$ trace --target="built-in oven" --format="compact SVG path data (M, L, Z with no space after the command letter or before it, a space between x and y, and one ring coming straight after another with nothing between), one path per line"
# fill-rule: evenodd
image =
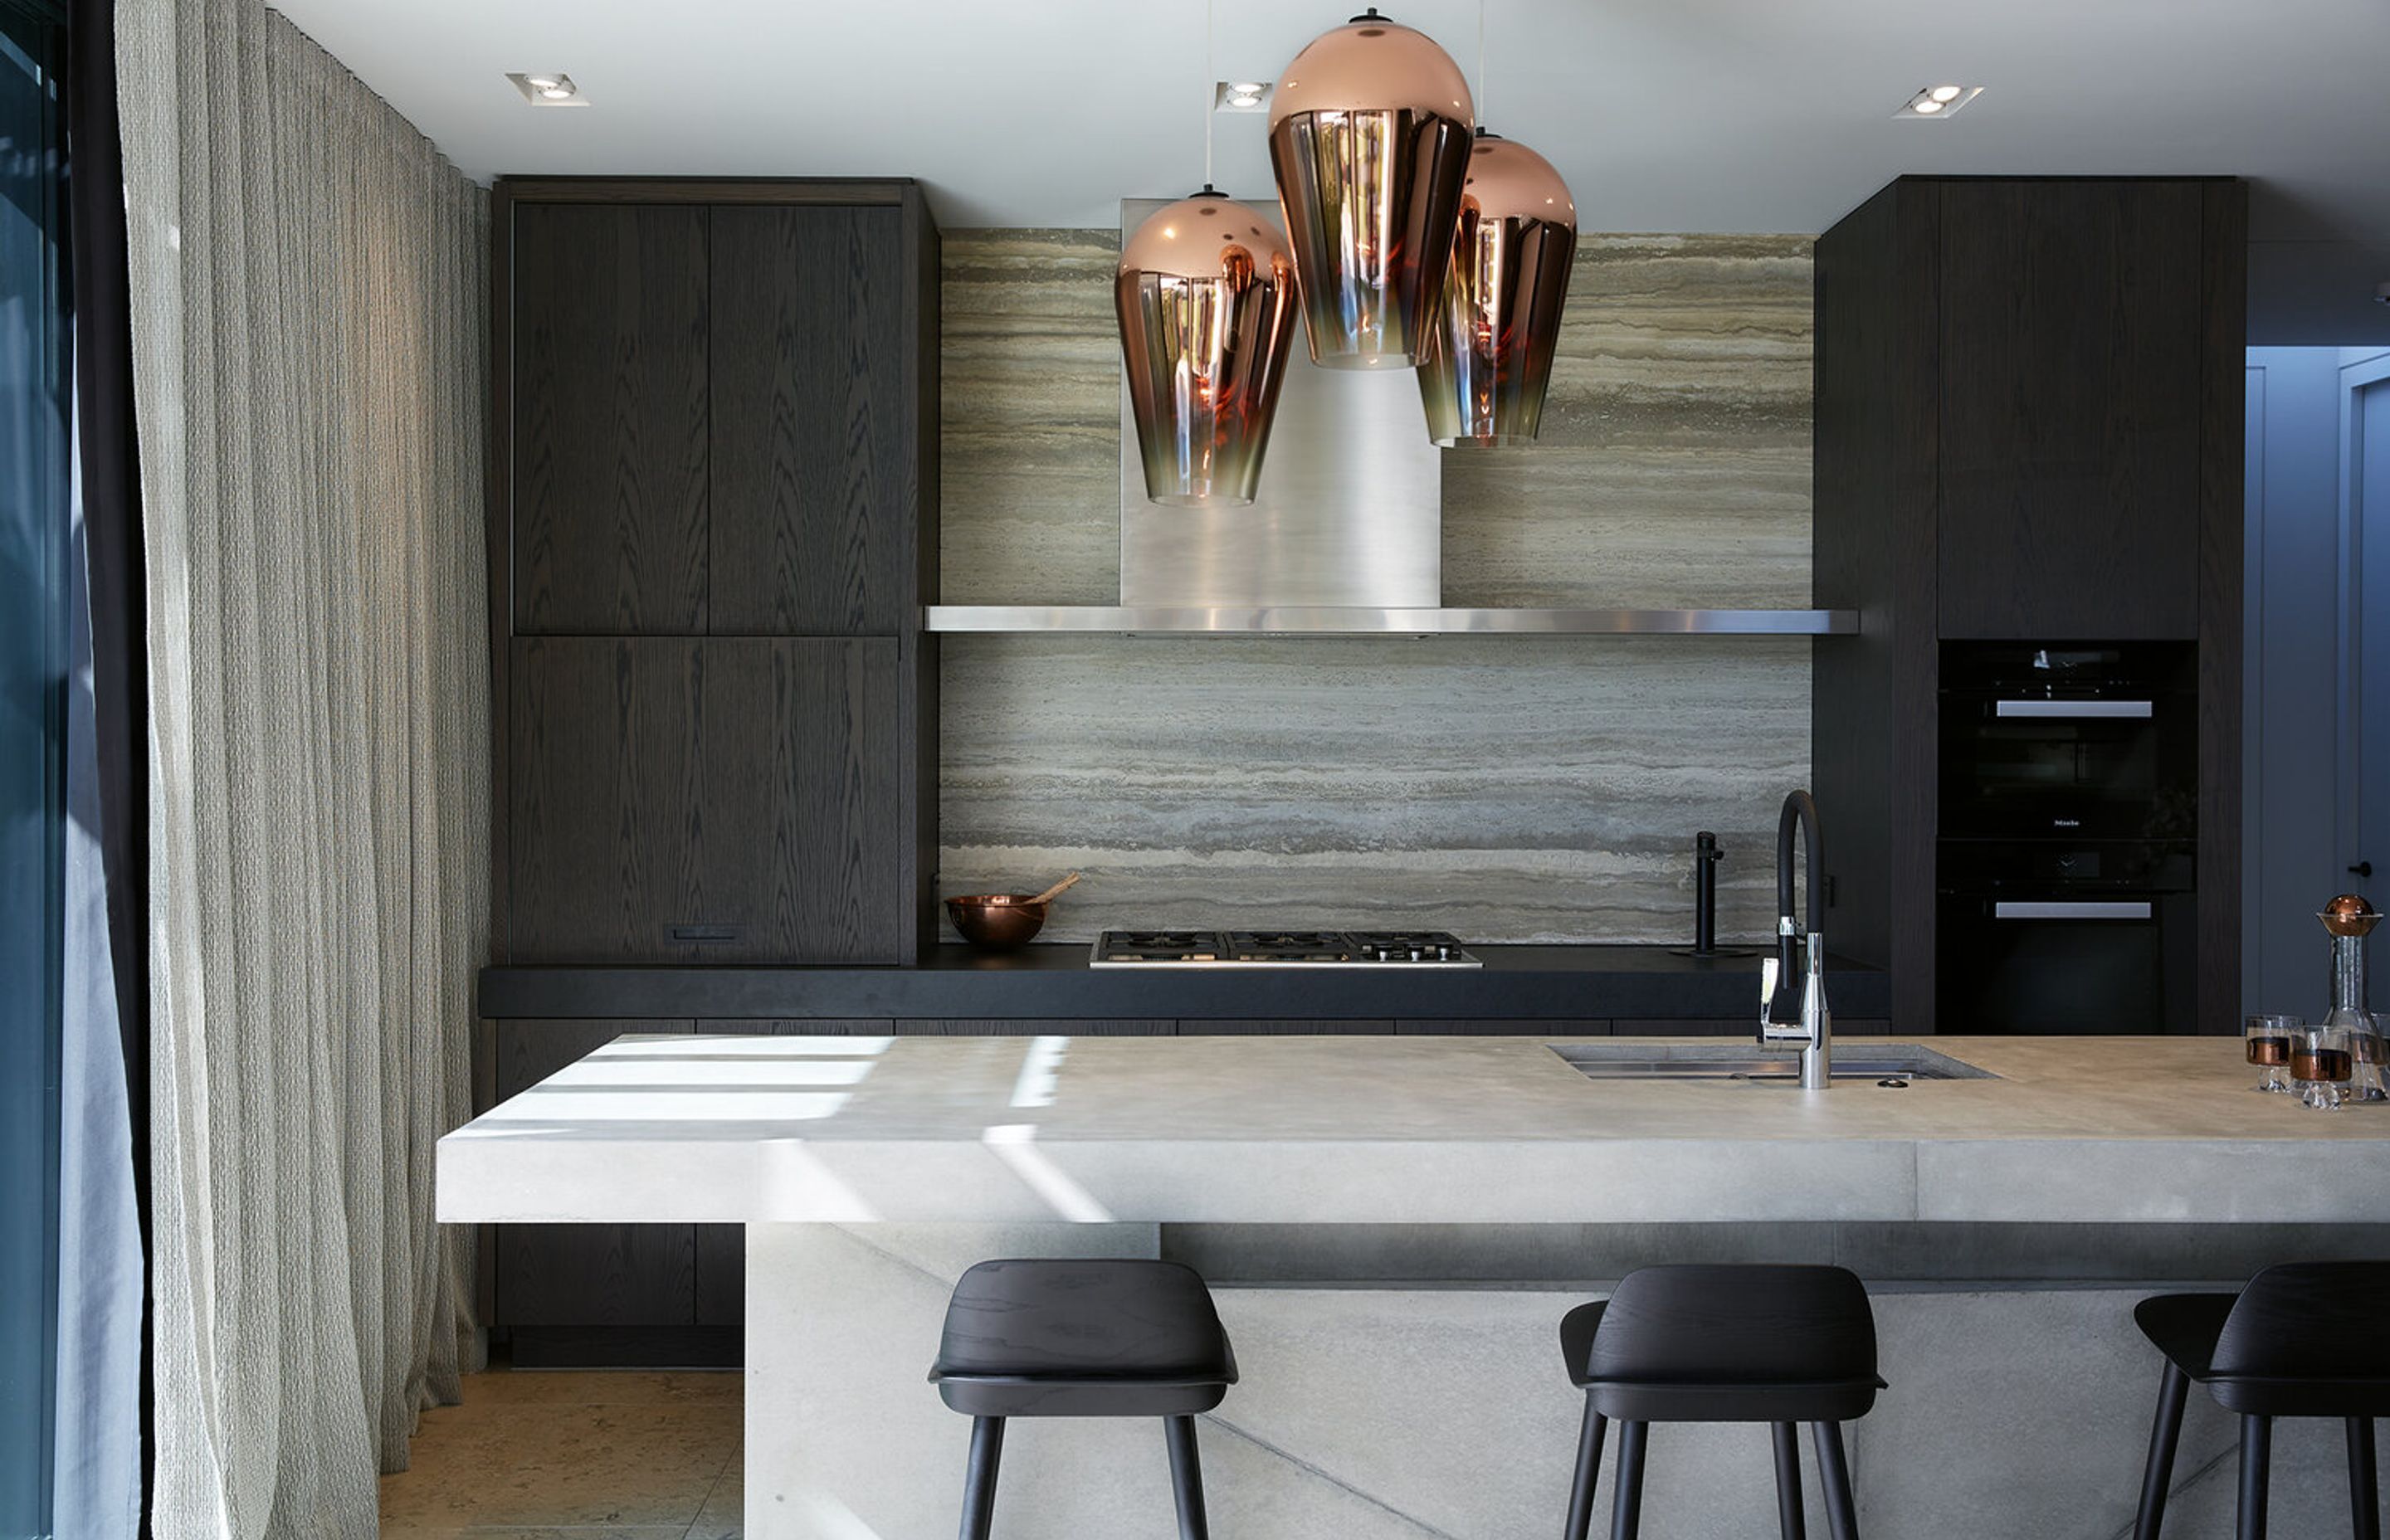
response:
M2040 644L1952 642L1942 645L1939 725L1939 831L1943 839L2178 841L2194 837L2196 811L2196 693L2192 643Z
M2188 841L1945 841L1939 851L1936 941L1936 1031L1950 1033L2149 1034L2193 1032L2195 906L2192 848Z

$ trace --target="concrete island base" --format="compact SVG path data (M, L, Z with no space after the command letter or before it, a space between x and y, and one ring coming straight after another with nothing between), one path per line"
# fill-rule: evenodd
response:
M1214 1534L1285 1540L1501 1540L1558 1533L1564 1511L1582 1404L1558 1361L1557 1322L1598 1285L1214 1282L1244 1378L1200 1431ZM1871 1540L2115 1540L2130 1532L2160 1363L2130 1322L2134 1303L2178 1282L2009 1280L1871 1283L1887 1391L1870 1416L1846 1429L1864 1534ZM749 1540L906 1540L953 1534L959 1511L969 1419L946 1409L925 1379L952 1282L974 1261L999 1255L1156 1255L1178 1250L1156 1225L749 1225L746 1529ZM1008 1431L996 1524L1006 1540L1171 1540L1175 1534L1163 1431L1154 1421L1020 1421ZM1649 1540L1711 1540L1777 1534L1768 1440L1760 1427L1674 1425L1652 1431L1642 1529ZM2275 1534L2332 1535L2348 1525L2342 1429L2322 1420L2278 1426L2271 1509ZM2224 1540L2234 1532L2234 1422L2195 1391L2186 1420L2165 1532L2170 1540ZM1827 1533L1804 1439L1811 1534ZM1712 1229L1702 1254L1731 1255L1730 1226ZM1612 1462L1606 1457L1595 1531L1606 1533ZM1253 1250L1251 1238L1212 1238L1210 1251ZM2335 1252L2380 1245L2370 1226ZM1785 1254L1781 1234L1755 1238L1773 1260Z

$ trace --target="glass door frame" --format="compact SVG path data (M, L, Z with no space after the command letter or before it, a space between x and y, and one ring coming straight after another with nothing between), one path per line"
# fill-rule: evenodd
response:
M9 1540L49 1534L54 1480L58 1302L58 1142L66 777L71 359L65 181L66 19L60 7L39 0L0 0L0 87L18 98L0 105L0 141L10 152L0 174L0 327L20 340L0 354L0 427L15 468L0 467L0 976L10 982L0 990L0 1536Z

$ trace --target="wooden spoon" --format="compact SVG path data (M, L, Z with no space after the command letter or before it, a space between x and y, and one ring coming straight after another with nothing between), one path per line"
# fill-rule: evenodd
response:
M1080 881L1083 874L1073 872L1033 898L1024 901L1026 905L1044 905L1061 892Z

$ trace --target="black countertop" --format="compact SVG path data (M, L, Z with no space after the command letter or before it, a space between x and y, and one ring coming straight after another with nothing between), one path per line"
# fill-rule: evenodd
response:
M491 1018L915 1019L1442 1020L1458 1021L1729 1020L1756 1015L1758 955L1701 959L1649 945L1475 945L1483 969L1338 968L1091 969L1086 943L1036 944L1010 954L984 954L962 945L940 945L917 967L785 966L495 966L480 975L480 1014ZM1828 999L1838 1019L1878 1021L1889 1015L1889 978L1878 969L1831 958Z

